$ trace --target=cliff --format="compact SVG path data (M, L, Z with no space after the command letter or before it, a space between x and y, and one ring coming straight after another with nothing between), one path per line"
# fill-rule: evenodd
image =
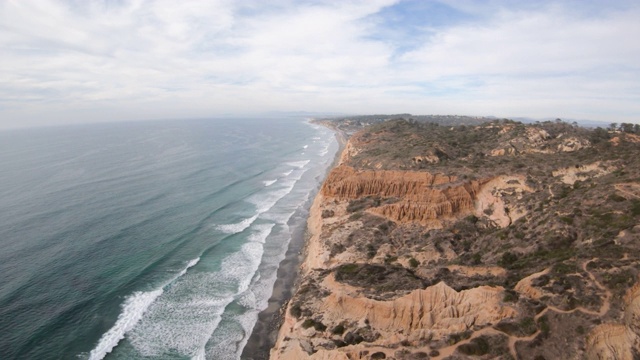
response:
M370 196L385 198L396 198L396 202L380 206L371 211L398 222L416 222L426 225L437 219L469 213L473 210L473 200L480 187L480 183L476 181L465 183L456 183L456 176L447 176L443 174L437 174L433 175L427 172L399 171L357 171L353 168L342 164L330 173L321 190L323 196L341 201L357 199Z
M639 355L640 284L636 286L640 264L640 199L636 179L640 178L640 150L634 147L634 137L617 135L614 147L604 132L591 132L559 122L528 126L513 122L497 122L476 126L448 127L393 121L376 124L351 136L337 165L327 176L311 208L308 224L309 235L299 284L287 307L271 359L530 359L551 358L630 359Z
M499 176L476 181L458 181L457 177L425 172L409 171L358 170L346 165L341 165L331 171L320 191L323 196L337 201L354 200L366 197L392 198L394 202L373 207L370 212L400 223L416 222L428 227L442 228L442 220L449 220L472 214L479 216L490 207L496 213L491 219L500 226L507 226L513 219L504 212L505 206L501 198L508 191L512 196L515 192L532 191L525 185L523 176Z

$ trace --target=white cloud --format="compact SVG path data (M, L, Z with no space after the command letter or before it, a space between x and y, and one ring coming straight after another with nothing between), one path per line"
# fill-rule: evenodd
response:
M575 11L567 5L549 5L517 9L496 1L482 8L469 1L448 1L449 5L472 13L474 20L429 30L420 46L399 56L391 42L369 36L381 25L369 17L397 1L282 1L273 2L217 0L180 2L159 0L69 2L42 0L35 2L14 0L0 3L0 45L4 50L0 62L0 128L62 121L77 122L163 117L174 118L278 110L342 111L355 113L384 112L493 114L501 116L549 116L590 118L617 121L632 121L640 109L640 44L632 38L640 33L639 8L628 5L595 13Z

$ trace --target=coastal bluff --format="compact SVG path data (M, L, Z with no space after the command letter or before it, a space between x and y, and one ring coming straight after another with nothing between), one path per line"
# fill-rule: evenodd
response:
M636 194L634 178L640 178L640 164L632 154L640 152L624 134L608 134L559 122L528 125L506 120L479 124L447 127L395 119L353 131L336 165L327 176L309 211L307 241L298 284L286 307L271 359L631 359L640 354L637 311L640 263L640 193ZM496 151L496 144L516 144L511 151ZM576 181L567 185L569 172Z

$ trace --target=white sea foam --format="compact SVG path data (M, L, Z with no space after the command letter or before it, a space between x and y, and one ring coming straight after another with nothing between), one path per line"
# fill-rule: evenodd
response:
M184 275L188 270L190 268L194 266L200 261L200 257L190 260L187 265L182 271L178 273L178 275L173 277L170 281L171 282L180 277Z
M263 181L264 186L267 187L274 184L276 181L277 183L277 179L273 180L267 180Z
M122 305L122 310L114 326L105 333L100 339L96 347L89 353L89 360L98 360L102 359L124 338L126 333L133 329L143 316L150 306L163 292L164 287L186 273L188 269L198 263L201 258L197 258L190 261L184 269L165 283L158 289L151 291L144 292L138 291L127 297Z
M273 191L267 193L255 195L247 199L247 201L255 205L259 215L264 213L270 210L278 201L291 192L294 186L298 179L288 179L282 182L283 187Z
M293 171L293 169L292 169L288 171L283 173L283 176L287 177L287 176L291 175L291 174Z
M255 226L255 227L257 231L248 236L248 241L253 242L264 243L266 239L270 233L275 224L262 224Z
M290 239L289 230L286 231L275 231L269 236L285 236L278 241L280 249L277 256L269 256L263 253L259 270L260 276L255 275L248 289L236 297L235 301L246 310L229 317L226 326L215 331L207 345L207 357L222 360L237 360L241 354L257 321L259 312L267 308L269 299L272 293L279 263L284 257L284 252Z
M249 337L257 320L258 314L258 310L248 310L247 312L233 316L233 322L226 331L219 331L215 332L210 343L214 345L207 348L207 354L209 359L224 360L235 360L239 359L243 349L248 341Z
M284 209L281 210L283 211L274 212L270 212L263 215L261 217L267 220L273 221L274 222L278 224L284 225L288 222L291 217L295 212L295 210ZM295 207L291 207L293 208L295 209Z
M225 224L217 225L216 228L220 231L225 232L223 233L233 234L241 232L248 228L254 221L258 218L259 214L257 214L249 218L243 220L237 223L229 224Z
M162 294L163 290L158 288L158 290L147 292L135 292L126 299L122 306L122 310L114 326L105 333L100 339L97 346L89 353L89 360L98 360L102 359L125 337L125 333L131 330L142 317L147 309L156 298Z
M291 192L297 182L307 170L296 170L292 170L288 173L288 177L280 180L282 187L264 193L264 192L249 197L246 201L255 205L256 209L256 214L249 218L243 220L237 223L216 225L216 229L225 233L232 234L238 233L243 231L250 227L255 221L260 216L274 207L276 203ZM297 164L303 166L305 164Z
M324 156L329 152L329 148L331 144L329 141L319 152L318 155L320 156Z
M308 145L304 145L303 148L306 149L308 148Z
M192 358L191 356L191 360L206 360L206 356L205 349L204 347L200 349L199 350Z
M172 353L197 359L203 359L206 344L219 326L226 307L240 294L246 292L258 269L264 251L262 242L269 236L274 224L260 224L251 228L250 241L242 245L240 250L226 257L217 272L199 272L189 273L176 282L155 302L150 307L147 313L129 335L130 342L142 356L154 357L158 358Z
M291 162L286 163L287 165L295 167L299 169L300 169L307 165L310 161L311 160L303 160L299 161Z

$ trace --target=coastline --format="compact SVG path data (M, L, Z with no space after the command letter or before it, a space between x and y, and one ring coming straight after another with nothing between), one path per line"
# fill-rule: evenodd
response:
M338 147L332 163L327 169L323 177L311 194L308 201L291 218L305 217L304 221L297 226L292 228L292 237L284 258L281 262L277 272L277 276L267 308L259 313L258 319L241 355L241 360L268 360L270 356L270 351L276 344L280 329L283 324L288 303L298 285L304 259L307 253L307 246L311 237L308 227L313 205L316 201L317 197L327 175L339 164L342 154L345 150L348 137L343 131L324 123L317 123L332 130L338 142Z

